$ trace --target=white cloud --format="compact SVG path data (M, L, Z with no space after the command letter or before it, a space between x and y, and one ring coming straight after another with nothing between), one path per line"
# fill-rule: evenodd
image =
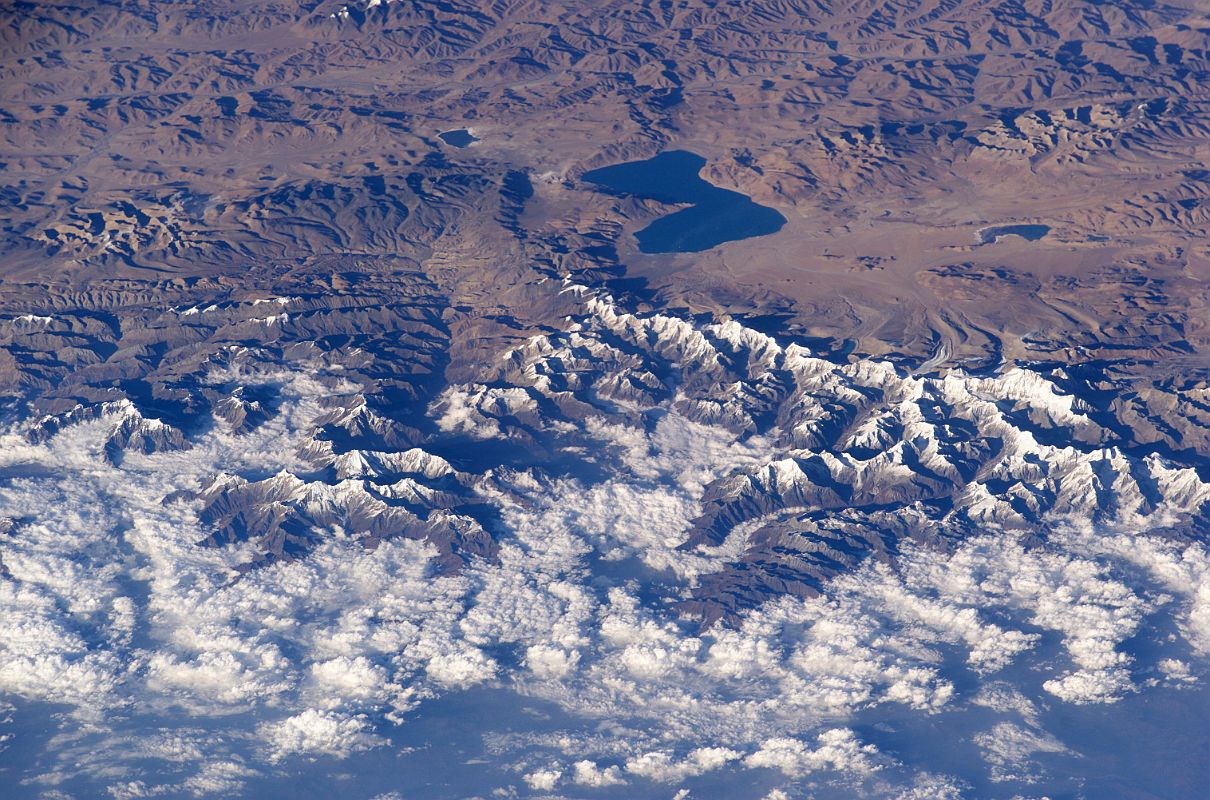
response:
M1027 549L1006 535L973 538L950 558L941 560L921 549L909 554L902 563L908 586L935 591L952 603L984 608L998 606L1025 613L1030 623L1060 633L1075 670L1045 682L1046 690L1069 702L1107 702L1133 689L1129 674L1130 657L1117 648L1135 633L1151 606L1146 599L1112 576L1105 565L1072 554L1046 549Z
M380 745L385 741L370 732L368 721L363 717L348 717L314 709L307 709L301 713L277 722L263 724L257 732L264 739L271 761L279 761L293 755L321 755L344 757L352 753Z
M1203 543L1185 544L1157 537L1121 535L1109 536L1100 535L1085 525L1074 524L1060 532L1064 535L1060 540L1065 547L1092 557L1109 558L1138 570L1143 578L1158 585L1163 591L1174 593L1180 600L1183 612L1176 620L1186 640L1202 655L1210 653L1210 554Z
M616 765L612 765L602 768L594 761L586 759L575 762L573 779L576 784L592 787L605 787L625 784L626 780L622 777L620 768Z
M148 685L153 691L168 693L179 692L223 704L240 704L288 691L292 683L287 675L280 674L277 667L283 666L283 659L273 646L266 646L260 653L246 650L240 653L207 651L188 661L166 653L158 653L150 657L148 664Z
M759 465L773 448L772 442L761 436L752 436L740 441L737 435L723 428L693 421L674 411L659 415L651 432L593 417L583 423L588 433L604 442L622 448L625 468L638 478L659 483L670 483L691 496L699 494L708 483L733 471Z
M534 645L527 648L525 660L526 665L536 677L547 679L557 679L568 675L577 665L580 657L578 651L568 651L561 648L544 645Z
M181 786L184 792L195 797L210 797L236 795L244 791L246 779L258 775L257 771L240 762L226 760L205 763L197 774L186 779Z
M439 684L447 688L465 688L490 679L496 672L496 664L478 650L468 648L459 652L436 654L429 660L426 668L427 674Z
M360 702L371 701L380 696L387 682L386 670L380 666L374 665L365 655L354 658L342 656L310 665L310 673L315 699L320 700L328 697L334 705L349 701Z
M820 733L816 740L816 747L812 748L801 740L789 737L777 737L766 740L757 751L747 756L743 762L749 767L777 769L789 777L798 778L816 771L829 770L866 774L874 771L878 768L875 761L878 751L873 745L862 745L852 730L837 728Z
M925 773L915 777L912 786L904 789L893 795L893 800L960 800L963 796L963 787L954 779L944 776Z
M541 769L530 772L523 776L524 781L533 789L538 790L550 790L555 787L562 775L562 771L556 768L550 769Z
M972 701L975 705L986 707L1000 713L1013 713L1032 723L1036 720L1039 714L1039 708L1024 694L1006 682L994 682L981 687Z
M1191 672L1189 664L1182 660L1169 658L1160 660L1157 665L1158 670L1164 677L1169 682L1180 684L1195 683L1197 679Z
M1036 765L1032 763L1031 756L1037 753L1067 753L1067 748L1053 736L1043 732L1026 728L1009 722L997 723L990 731L975 735L974 740L984 752L984 756L991 766L991 780L1002 782L1009 781L1031 782L1037 780Z
M116 800L137 800L141 798L168 797L189 797L206 798L239 796L245 793L247 780L260 774L256 770L239 761L228 760L206 761L200 757L195 760L201 764L195 773L175 783L148 784L144 781L125 781L116 783L108 787L108 793Z
M671 753L664 751L648 752L628 760L625 766L627 772L640 777L659 782L673 783L719 769L740 758L742 753L728 748L718 747L702 747L689 752L684 759L678 760Z

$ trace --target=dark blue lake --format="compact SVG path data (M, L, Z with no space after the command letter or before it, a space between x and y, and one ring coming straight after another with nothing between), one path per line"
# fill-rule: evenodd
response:
M660 218L635 234L641 253L700 252L728 242L776 233L787 221L777 210L756 203L741 193L720 188L701 178L698 173L706 163L705 159L691 152L678 150L662 153L654 158L609 166L585 173L582 179L615 194L640 197L666 203L693 204Z
M979 231L980 244L992 243L1002 237L1013 235L1021 237L1028 241L1035 241L1039 240L1048 234L1050 230L1049 226L1038 224L1014 224L985 228Z
M439 133L438 136L443 142L457 148L464 148L479 140L479 139L471 134L469 130L465 129L457 129Z

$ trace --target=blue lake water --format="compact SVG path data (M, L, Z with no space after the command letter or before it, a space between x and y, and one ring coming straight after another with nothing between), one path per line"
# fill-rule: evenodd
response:
M988 244L1006 236L1018 236L1028 241L1038 241L1049 233L1051 227L1040 224L1014 224L984 228L979 231L979 239L981 244Z
M777 210L756 203L743 194L715 186L698 175L706 162L704 158L688 151L677 150L662 153L654 158L609 166L585 173L582 179L612 193L644 198L666 203L693 204L656 220L635 234L641 253L700 252L716 247L723 243L776 233L787 221Z
M438 136L444 143L457 148L464 148L480 140L471 134L469 130L465 129L456 129L439 133Z

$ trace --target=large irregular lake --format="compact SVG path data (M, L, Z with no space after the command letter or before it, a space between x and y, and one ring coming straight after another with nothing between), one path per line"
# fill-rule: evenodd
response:
M612 165L585 173L582 179L616 194L635 196L661 202L693 205L660 218L636 233L640 251L646 253L700 252L728 242L776 233L787 221L778 211L756 203L741 193L720 188L701 178L698 174L707 161L688 150L667 151L649 159Z
M978 233L980 244L989 244L1007 236L1018 236L1028 241L1036 241L1046 236L1050 230L1049 226L1038 224L1012 224L1008 225L996 226L981 229Z

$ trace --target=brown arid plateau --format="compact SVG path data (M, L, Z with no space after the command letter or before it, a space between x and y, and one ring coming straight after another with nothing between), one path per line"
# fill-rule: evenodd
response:
M1206 30L1209 23L1198 3L499 3L395 2L342 6L329 3L37 3L10 8L3 34L4 284L10 306L139 302L271 263L296 271L325 259L402 258L437 276L453 253L462 265L482 258L510 273L540 259L557 271L618 266L582 241L617 241L629 274L687 305L726 311L776 304L809 335L849 342L858 351L923 359L942 351L944 363L1125 357L1165 364L1176 374L1204 367L1207 198ZM635 257L622 234L653 214L651 207L612 203L585 191L575 180L587 167L650 156L674 144L707 157L706 178L780 210L790 221L779 234L698 257ZM504 207L486 212L482 195L504 186L512 170L532 176L535 194L519 220ZM1051 227L1044 240L978 243L981 227L1036 222ZM480 141L460 151L440 144L438 132L468 125Z
M135 320L155 308L220 299L259 283L325 280L336 297L344 270L372 294L382 272L433 286L491 339L509 336L493 303L539 275L611 274L644 279L658 302L720 313L778 315L788 329L842 351L945 365L994 366L1003 360L1112 361L1125 380L1139 374L1184 385L1204 372L1207 341L1207 18L1198 4L1004 3L368 3L116 3L15 4L3 32L4 307L12 312L87 311L66 330L12 325L0 371L14 386L49 387L129 352L124 325L137 325L140 354L124 373L154 371L176 351ZM778 234L693 255L641 255L627 235L660 210L587 191L576 179L587 168L651 155L674 144L706 156L705 178L779 210L789 221ZM1014 223L1044 224L1050 231L1038 242L1011 236L981 245L980 229ZM443 145L436 134L464 125L480 140L464 150Z
M1197 0L582 0L13 0L0 5L0 797L293 796L283 774L324 792L354 785L367 797L573 796L789 798L1184 797L1208 779L1204 723L1210 618L1210 7ZM1180 767L1165 773L1156 741L1189 736ZM1150 730L1127 744L1078 732ZM1141 712L1128 698L1188 689ZM1112 726L1068 708L1115 708Z

